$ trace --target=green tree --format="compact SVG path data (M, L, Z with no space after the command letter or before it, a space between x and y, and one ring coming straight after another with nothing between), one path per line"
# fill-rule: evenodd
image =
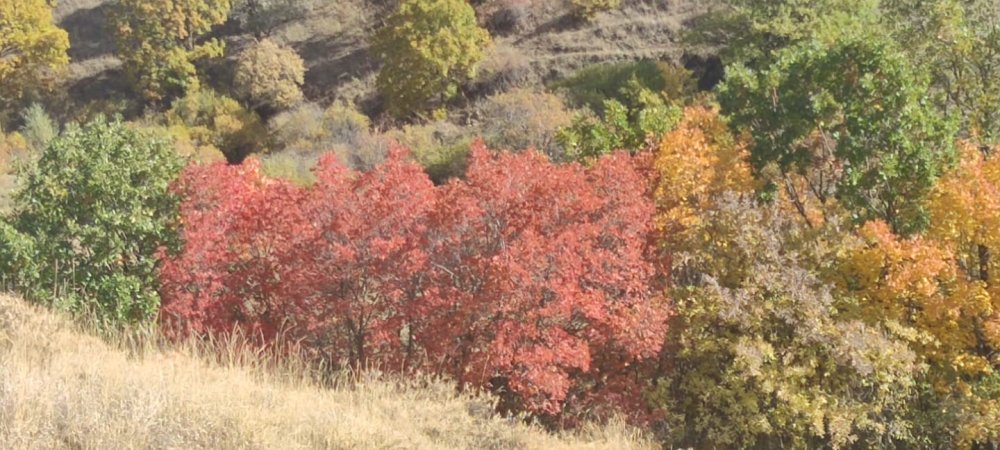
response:
M281 25L302 19L310 12L310 2L301 0L233 0L231 18L241 25L241 28L252 33L258 39L262 39L273 34Z
M215 26L223 23L227 19L230 8L230 0L120 0L116 3L113 18L120 56L123 60L125 69L137 91L150 101L168 101L200 86L194 62L207 57L220 57L223 53L224 45L220 40L212 39L202 42L202 37Z
M13 277L26 297L71 311L92 313L112 323L151 319L157 311L159 300L156 290L156 253L162 246L176 243L177 198L167 189L183 165L168 144L135 131L122 122L100 118L82 127L71 127L45 149L39 161L24 176L23 186L14 196L15 206L9 224L0 228L0 269L5 270L8 278Z
M445 101L458 95L459 83L474 76L477 63L484 58L484 49L491 41L487 31L478 26L474 9L464 0L403 0L394 14L387 19L386 26L377 32L372 43L373 52L384 60L384 64L378 75L377 86L386 99L389 111L398 118L425 111L430 101L438 98Z
M723 0L721 8L701 19L685 37L691 44L707 44L721 49L723 58L727 64L741 63L752 68L764 68L775 60L775 53L785 48L814 39L828 41L842 35L873 29L878 22L880 0Z
M302 58L292 49L279 46L270 40L266 39L255 44L239 55L234 82L236 90L256 108L268 110L280 110L292 107L303 99L301 87L304 83L305 67Z
M719 100L734 127L748 131L753 139L750 150L750 160L758 176L776 168L778 174L770 179L772 189L785 182L790 174L803 174L822 169L822 176L808 177L818 183L810 185L809 194L818 197L822 204L835 197L860 221L876 218L884 219L898 232L909 233L922 227L926 221L922 203L937 177L954 158L952 123L941 116L928 95L926 77L912 67L906 55L885 39L867 33L853 36L844 36L829 44L815 40L776 52L776 64L757 72L739 64L729 70L728 79L719 89ZM800 193L788 192L796 202Z
M47 86L69 62L67 51L69 47L68 34L53 23L52 2L45 0L0 0L0 105L9 105L21 99L26 92Z
M932 76L932 85L945 94L942 98L941 107L960 115L965 133L978 137L986 145L1000 143L1000 2L993 0L882 0L886 24L918 65L928 68Z

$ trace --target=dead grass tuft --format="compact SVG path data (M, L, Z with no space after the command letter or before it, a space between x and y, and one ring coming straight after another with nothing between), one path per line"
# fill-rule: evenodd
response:
M555 436L535 427L490 416L492 401L486 397L457 393L447 382L425 379L394 381L373 374L357 383L334 383L334 388L322 387L306 366L291 360L280 361L232 342L176 345L160 344L153 330L141 330L99 338L60 316L0 294L0 448L324 448L351 449L400 448L415 449L460 448L525 449L536 448L653 448L641 434L621 424L588 428L573 435Z

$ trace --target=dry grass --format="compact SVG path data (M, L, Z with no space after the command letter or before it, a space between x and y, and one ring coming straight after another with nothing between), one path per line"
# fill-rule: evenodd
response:
M214 355L196 345L158 346L140 333L102 339L83 331L65 318L0 294L0 448L364 448L496 448L606 448L623 449L652 447L639 434L622 425L594 428L572 435L555 436L531 426L489 416L491 402L488 398L457 394L447 383L424 380L402 383L373 379L346 387L324 388L312 381L308 371L294 361L277 364L231 345L216 345Z

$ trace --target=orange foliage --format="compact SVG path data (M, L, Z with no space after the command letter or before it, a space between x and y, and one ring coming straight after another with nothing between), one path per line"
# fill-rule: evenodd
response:
M653 169L660 178L654 194L659 210L655 225L668 239L667 245L683 242L687 239L684 233L700 224L700 212L708 209L718 195L726 191L749 192L753 190L753 180L749 166L746 161L747 149L744 143L733 136L714 108L697 106L686 108L682 119L675 130L667 134L660 145Z
M863 316L914 328L917 333L908 337L913 341L914 347L933 363L949 368L948 372L959 374L987 373L991 370L989 361L975 351L977 344L976 323L992 311L989 296L978 281L969 279L960 271L949 245L920 237L904 238L897 237L883 221L866 223L858 232L866 244L850 252L842 268L854 293L863 301Z

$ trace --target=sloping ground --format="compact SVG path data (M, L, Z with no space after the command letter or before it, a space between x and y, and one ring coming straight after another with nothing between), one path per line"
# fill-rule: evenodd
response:
M494 50L483 66L500 70L523 68L532 72L527 78L534 82L548 81L565 76L582 67L596 63L647 58L679 61L684 50L679 38L690 21L704 13L713 2L706 0L624 0L621 9L601 14L592 22L584 23L567 17L565 3L559 0L537 1L520 30L505 36L494 36ZM371 94L378 62L368 51L368 38L390 11L392 2L365 0L303 0L311 5L310 12L302 19L277 28L272 38L293 47L304 57L308 69L304 91L311 101L328 102L336 98L360 101ZM56 20L70 32L72 61L70 72L72 98L99 99L112 95L128 95L128 89L119 67L106 17L110 0L60 0L56 10ZM253 39L247 35L225 35L227 30L221 30L233 55ZM229 66L225 64L210 69L216 83L227 84Z
M456 394L454 388L442 382L426 381L399 383L374 380L347 388L321 388L289 363L278 369L251 353L238 351L232 346L219 346L212 362L194 346L160 347L134 339L103 340L86 333L60 316L0 294L0 448L71 448L75 449L108 448L243 448L426 449L449 448L490 449L622 449L654 447L621 424L558 437L533 427L491 416L489 399Z

